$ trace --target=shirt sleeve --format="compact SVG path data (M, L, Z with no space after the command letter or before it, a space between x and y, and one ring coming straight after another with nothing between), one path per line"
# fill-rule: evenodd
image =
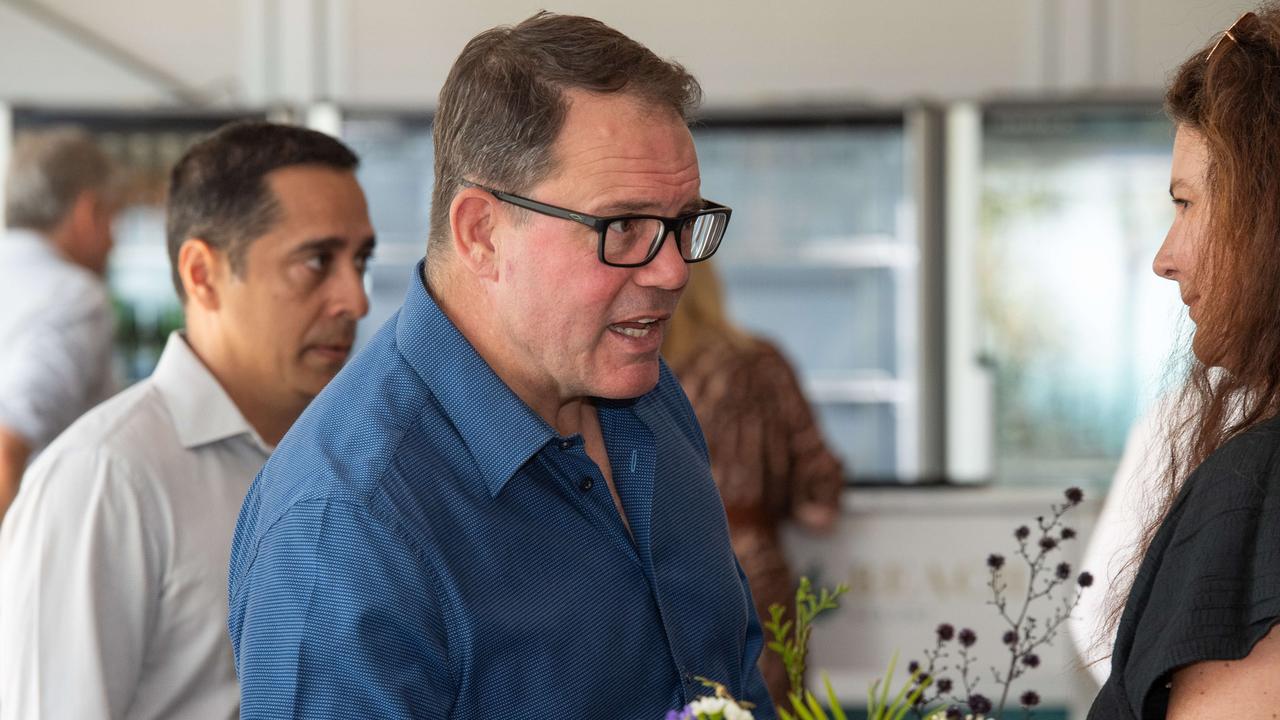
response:
M21 346L5 354L11 359L0 368L0 424L26 439L34 452L41 449L82 414L104 398L110 388L111 342L115 326L107 292L100 285L86 283L71 297L58 299L55 307L39 326L30 328L20 341Z
M358 505L331 499L298 503L261 535L251 561L241 573L233 563L230 630L241 687L241 718L265 718L447 718L453 698L439 615L432 606L432 588L411 550L399 535Z
M120 462L101 449L74 449L45 455L28 471L23 490L5 519L0 539L0 717L6 720L50 718L119 718L127 714L141 671L149 630L161 584L161 554L154 534L160 525L141 482Z

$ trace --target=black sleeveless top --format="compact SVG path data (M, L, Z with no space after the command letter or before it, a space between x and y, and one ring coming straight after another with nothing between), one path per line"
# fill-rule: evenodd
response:
M1140 566L1117 630L1110 677L1095 700L1088 716L1090 720L1165 718L1173 670L1205 660L1236 660L1245 657L1280 618L1280 417L1267 420L1222 446L1191 474L1165 518Z

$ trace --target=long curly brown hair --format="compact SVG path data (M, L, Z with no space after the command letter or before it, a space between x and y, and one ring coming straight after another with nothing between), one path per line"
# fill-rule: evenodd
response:
M1199 133L1208 149L1207 183L1209 219L1198 263L1202 295L1195 354L1188 353L1186 380L1164 418L1167 441L1166 467L1161 489L1125 575L1109 605L1106 628L1115 629L1135 570L1188 475L1225 442L1280 412L1280 5L1269 3L1233 26L1229 37L1216 38L1181 64L1165 96L1165 109L1176 125Z

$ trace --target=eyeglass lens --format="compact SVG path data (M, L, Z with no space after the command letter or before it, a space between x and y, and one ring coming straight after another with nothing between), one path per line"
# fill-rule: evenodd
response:
M654 254L665 233L665 226L662 220L651 218L631 218L615 220L605 229L604 244L604 257L607 262L621 264L642 264ZM686 219L681 225L678 238L679 250L685 260L694 261L704 259L714 253L727 226L727 214L712 212Z

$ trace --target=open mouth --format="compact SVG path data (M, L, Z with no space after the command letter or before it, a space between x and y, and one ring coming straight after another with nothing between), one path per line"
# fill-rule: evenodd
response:
M645 317L629 321L612 324L608 326L609 330L624 336L632 338L644 338L660 327L661 319L652 317Z

